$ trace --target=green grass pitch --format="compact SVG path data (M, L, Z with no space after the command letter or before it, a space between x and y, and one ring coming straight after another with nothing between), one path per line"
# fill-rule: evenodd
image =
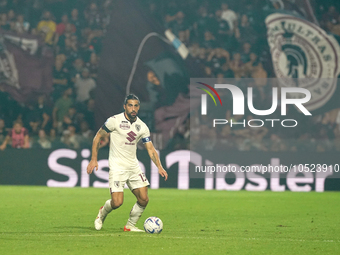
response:
M164 226L163 232L158 235L122 232L135 199L129 190L125 190L125 200L123 206L109 215L101 231L95 231L93 223L99 208L109 197L108 189L56 188L12 186L0 186L0 254L134 254L285 254L340 254L340 194L333 192L320 193L264 192L239 192L167 189L149 190L150 203L136 226L142 228L144 220L150 216L158 216L163 220Z

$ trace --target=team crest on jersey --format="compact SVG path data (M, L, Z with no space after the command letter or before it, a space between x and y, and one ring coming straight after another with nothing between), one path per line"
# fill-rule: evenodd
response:
M114 181L114 185L116 188L120 188L119 187L120 182L118 181Z
M142 127L138 124L135 125L137 131L139 132L141 128Z
M126 130L130 129L130 125L127 123L123 123L123 120L121 124L120 123L120 128L124 130Z

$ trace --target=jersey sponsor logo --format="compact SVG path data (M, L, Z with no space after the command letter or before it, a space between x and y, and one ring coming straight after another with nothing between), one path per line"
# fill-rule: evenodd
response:
M119 127L124 130L126 130L130 129L130 125L125 123L121 123Z
M135 127L138 133L140 131L141 127L139 124L136 124Z
M132 131L131 130L128 134L127 132L128 137L126 137L127 139L130 143L135 140L137 135Z

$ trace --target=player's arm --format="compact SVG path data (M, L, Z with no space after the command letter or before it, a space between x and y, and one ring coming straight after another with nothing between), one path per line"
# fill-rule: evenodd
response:
M165 178L165 182L167 180L168 176L167 172L164 169L160 161L158 154L155 149L152 142L150 141L145 143L144 144L145 148L146 148L151 159L157 167L161 176Z
M100 146L100 142L102 138L108 135L108 132L106 131L102 128L100 128L96 134L93 140L92 149L92 155L91 160L88 166L87 167L87 173L90 174L92 173L94 169L98 170L98 164L97 160L98 152Z

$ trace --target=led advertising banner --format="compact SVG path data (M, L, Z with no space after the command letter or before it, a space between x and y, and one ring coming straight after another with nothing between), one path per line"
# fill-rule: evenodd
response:
M168 182L159 176L156 166L151 161L146 151L138 151L139 164L149 180L151 189L166 188L188 189L195 188L237 191L235 190L260 191L268 190L275 191L297 191L304 192L315 191L319 192L340 190L339 167L339 162L335 153L298 153L229 152L222 159L217 153L183 150L176 151L161 151L160 156L163 166L167 169L169 176ZM0 154L1 167L0 168L0 185L39 185L51 187L85 187L108 188L109 169L107 157L108 150L100 150L98 159L99 169L89 176L85 171L90 159L90 149L76 150L67 149L47 150L6 150Z

